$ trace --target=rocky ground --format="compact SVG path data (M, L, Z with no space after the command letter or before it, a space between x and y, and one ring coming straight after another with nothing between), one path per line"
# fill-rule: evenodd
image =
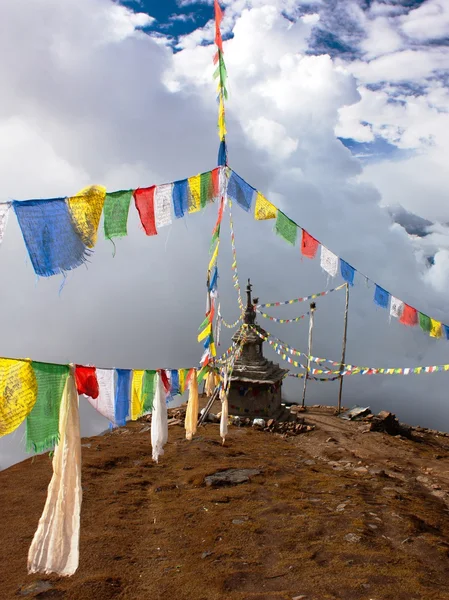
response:
M27 552L45 502L46 489L51 476L51 461L48 455L38 456L0 472L0 599L29 598L75 600L188 600L260 600L323 599L410 600L449 599L449 438L438 433L412 430L410 439L369 430L369 423L344 421L334 416L330 409L313 408L301 415L311 428L297 435L232 426L225 446L221 445L217 424L207 423L190 443L185 440L182 425L173 420L166 451L159 464L152 463L148 423L143 420L104 435L83 440L83 497L79 570L71 579L26 574Z

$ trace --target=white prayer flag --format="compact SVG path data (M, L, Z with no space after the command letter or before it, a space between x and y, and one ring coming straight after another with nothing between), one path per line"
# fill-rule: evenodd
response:
M162 378L159 371L156 376L156 389L153 407L151 425L151 435L152 457L155 462L158 462L159 456L163 455L164 452L163 447L166 443L168 439L168 424L167 413L166 396Z
M328 273L331 277L335 277L338 273L339 259L336 255L326 248L325 246L321 245L321 258L320 265L323 270Z
M96 374L99 387L99 396L95 399L88 397L88 400L97 411L111 422L115 424L114 393L114 369L102 369L96 368Z
M404 303L399 299L393 296L391 296L390 311L390 316L397 318L400 318L403 312L404 308Z
M9 202L5 202L7 203L1 203L0 206L0 244L1 244L6 228L8 220L9 212L10 206L11 208L11 203Z
M170 225L172 222L171 208L172 202L172 183L161 185L156 187L154 195L155 211L155 217L156 229L165 226Z

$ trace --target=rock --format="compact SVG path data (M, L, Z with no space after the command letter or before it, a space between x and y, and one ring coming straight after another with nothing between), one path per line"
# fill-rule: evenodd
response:
M265 420L261 418L255 418L252 423L253 427L262 428L266 427L265 426Z
M338 505L335 510L338 512L343 512L346 507L348 503L346 502Z
M307 600L307 596L305 595L298 595L300 596L296 596L291 599L293 600Z
M368 473L368 469L367 468L362 466L363 467L358 467L354 469L354 472L360 473L365 474L363 473Z
M311 466L316 464L316 461L312 460L305 460L304 463L306 465Z
M252 476L260 475L261 471L257 469L229 469L224 471L220 471L205 477L204 481L207 486L215 486L213 487L236 485L248 482Z
M361 538L361 536L356 534L350 533L346 535L345 534L344 539L347 541L352 543L356 543L360 542Z
M204 551L201 556L201 559L204 559L212 555L214 553L210 551Z
M337 441L334 438L330 437L327 440L326 438L326 443L335 442Z
M33 596L37 593L44 592L53 588L53 587L49 581L38 580L33 582L26 584L18 590L17 595L22 596Z

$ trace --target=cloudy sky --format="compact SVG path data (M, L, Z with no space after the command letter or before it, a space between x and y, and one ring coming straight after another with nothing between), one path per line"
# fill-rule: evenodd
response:
M379 2L356 0L226 0L223 26L230 97L227 108L229 165L329 248L400 299L449 324L449 172L446 165L449 148L449 4L443 0L394 0ZM0 200L64 196L96 182L111 190L135 188L180 179L215 167L217 150L212 9L211 2L143 0L119 3L108 0L4 0L0 5L0 37L2 94L0 98ZM46 361L90 363L105 367L154 368L195 366L200 356L195 333L203 317L208 246L217 209L210 207L202 214L186 218L161 231L157 238L146 238L132 209L128 236L113 247L101 237L88 267L71 272L62 291L60 278L36 280L13 214L0 251L2 328L1 354ZM274 235L271 222L257 223L237 206L234 211L240 276L252 279L262 302L288 299L324 290L342 280L328 281L317 260L309 261ZM417 328L409 330L372 303L373 291L359 276L351 292L347 362L388 367L449 363L449 342L431 339ZM391 409L404 421L449 429L448 374L402 377L347 377L344 386L344 403ZM314 354L340 359L344 299L338 291L319 301L314 339ZM235 292L232 288L228 231L224 226L219 285L224 316L229 322L238 316ZM0 442L0 468L25 457L22 428ZM268 331L304 350L307 324L287 326L262 323ZM337 384L310 384L310 402L336 403ZM106 424L81 400L83 432L86 436L102 430ZM273 314L290 318L300 315L308 307L298 304ZM285 388L290 400L300 397L299 384L293 380Z

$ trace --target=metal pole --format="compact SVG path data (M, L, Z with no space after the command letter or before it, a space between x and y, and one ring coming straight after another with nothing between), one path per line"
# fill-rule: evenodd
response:
M314 321L314 314L316 307L316 303L311 303L310 306L309 332L308 345L308 349L307 370L304 379L304 383L302 401L302 407L305 408L305 402L307 381L309 376L310 364L310 357L312 349L312 336Z
M342 356L340 368L340 374L343 370L343 367L345 363L347 336L348 311L349 303L349 285L347 282L346 287L346 297L344 317L344 328L342 348ZM341 410L342 391L343 383L343 377L344 376L340 375L340 381L338 403L337 414L340 414Z

